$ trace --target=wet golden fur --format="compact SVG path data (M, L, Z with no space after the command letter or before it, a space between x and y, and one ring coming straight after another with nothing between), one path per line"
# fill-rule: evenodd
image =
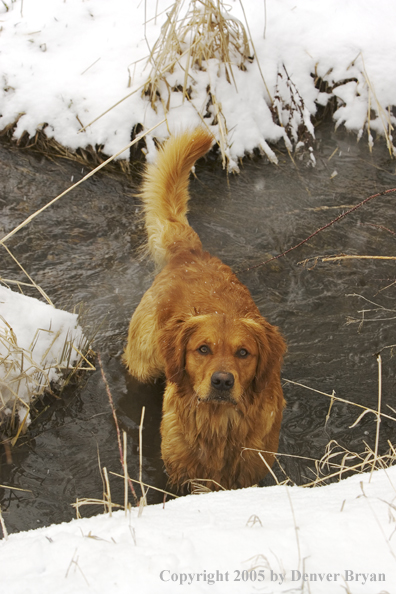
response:
M149 249L156 264L162 268L149 290L145 293L131 320L124 361L130 373L144 383L165 374L166 380L161 428L162 456L171 483L179 487L188 481L204 479L211 488L217 489L217 483L226 488L246 487L256 483L266 474L267 468L255 449L276 453L284 403L280 380L280 371L285 345L280 333L262 317L247 288L238 280L229 267L203 250L200 239L187 222L188 184L190 171L195 161L209 150L213 138L204 130L200 128L170 139L159 152L156 164L148 166L144 178L142 192ZM268 466L272 466L274 455L263 454Z

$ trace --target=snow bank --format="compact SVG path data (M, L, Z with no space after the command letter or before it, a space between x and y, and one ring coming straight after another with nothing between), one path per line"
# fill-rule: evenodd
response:
M43 393L52 383L60 380L65 369L71 369L81 358L79 353L84 352L86 340L81 329L78 325L78 316L55 308L36 299L12 291L4 286L0 286L0 420L10 416L15 408L21 422L26 417L25 422L29 423L29 405L33 397Z
M132 127L140 122L147 130L162 121L168 101L167 121L152 133L161 140L184 127L206 122L219 140L221 136L216 111L208 102L208 84L224 116L223 124L228 131L226 153L231 168L236 168L238 159L258 146L272 161L277 160L267 143L286 139L293 146L300 146L296 136L300 125L312 141L313 135L311 120L317 109L336 97L335 122L359 133L359 137L366 134L371 144L373 133L387 134L388 149L394 153L390 127L396 123L392 109L396 104L396 71L394 31L396 4L391 0L374 3L370 0L327 0L321 3L314 0L280 0L273 2L243 1L247 24L240 2L233 0L226 5L251 33L256 55L253 63L245 62L246 71L232 67L236 85L226 81L224 70L216 60L209 60L202 70L195 69L188 80L191 91L190 100L184 100L182 93L170 90L184 84L185 70L178 65L167 72L154 110L140 92L150 73L147 60L169 12L169 0L147 0L143 2L92 0L68 2L61 0L37 0L33 3L17 0L0 6L1 25L0 46L2 61L2 84L0 90L0 130L17 123L14 138L19 140L25 131L33 137L38 129L44 129L47 136L72 149L101 145L105 153L112 155L129 144ZM83 131L79 131L115 104L114 108ZM184 11L190 4L185 0Z
M188 496L160 505L145 507L140 518L135 507L126 517L122 510L112 516L104 515L13 535L0 543L1 575L1 590L10 594L45 594L56 590L57 594L94 592L98 594L139 592L143 594L185 592L199 593L214 592L218 594L309 592L313 594L378 594L382 592L395 593L396 573L394 535L395 525L396 467L372 474L358 475L329 486L312 489L289 487L251 488L242 490Z

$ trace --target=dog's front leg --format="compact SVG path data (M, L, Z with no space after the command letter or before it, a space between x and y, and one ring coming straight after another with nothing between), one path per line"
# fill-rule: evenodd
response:
M126 348L123 356L124 362L128 369L129 373L140 381L147 382L163 375L164 371L164 363L157 345L157 339L159 331L158 322L158 315L156 305L156 301L151 287L144 295L133 315L129 327L128 340Z

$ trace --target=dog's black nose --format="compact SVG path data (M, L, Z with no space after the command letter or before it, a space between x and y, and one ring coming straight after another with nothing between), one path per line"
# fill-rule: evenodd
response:
M213 373L211 379L211 383L212 387L218 390L229 390L233 387L234 383L234 377L232 373L218 371Z

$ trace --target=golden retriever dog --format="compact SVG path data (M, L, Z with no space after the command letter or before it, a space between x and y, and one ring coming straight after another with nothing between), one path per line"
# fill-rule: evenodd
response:
M139 304L131 320L124 360L129 372L140 381L147 382L165 374L166 380L161 427L162 456L171 484L179 488L188 483L201 481L211 489L247 487L257 483L267 472L273 463L277 449L284 402L280 379L280 372L285 344L278 330L262 317L247 288L238 280L229 267L203 249L200 239L187 222L188 187L190 171L195 162L210 149L214 138L205 130L198 128L169 139L159 151L156 163L147 165L141 195L144 207L149 250L154 261L161 270ZM257 450L263 450L263 460Z

